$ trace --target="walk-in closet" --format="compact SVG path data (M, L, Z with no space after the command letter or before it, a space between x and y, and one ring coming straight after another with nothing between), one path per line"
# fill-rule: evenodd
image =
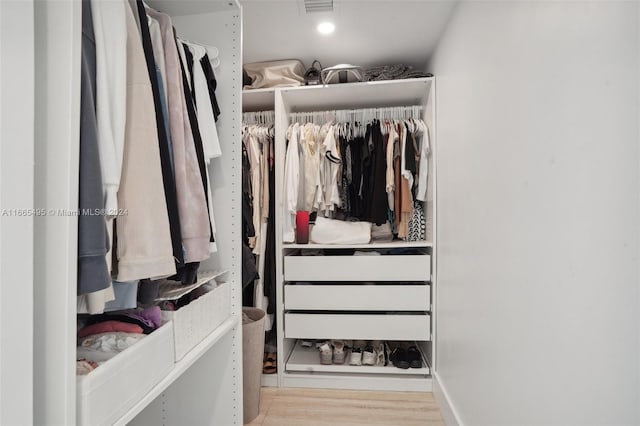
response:
M640 46L640 3L636 1L298 0L0 0L0 424L10 426L239 426L640 425Z

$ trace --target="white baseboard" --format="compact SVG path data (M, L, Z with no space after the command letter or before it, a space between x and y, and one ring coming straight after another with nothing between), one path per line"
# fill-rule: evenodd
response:
M277 373L275 374L262 374L261 379L261 386L264 387L278 387L278 377Z
M441 381L437 372L433 372L433 393L440 410L442 416L447 426L464 426L454 406L446 389Z

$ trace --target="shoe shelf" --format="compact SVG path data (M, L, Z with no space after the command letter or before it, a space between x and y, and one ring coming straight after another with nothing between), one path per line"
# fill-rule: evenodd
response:
M431 374L430 368L425 356L421 349L419 349L422 355L423 367L404 369L398 368L391 364L384 366L352 365L349 364L351 350L345 350L345 364L336 364L324 365L320 363L319 351L314 347L303 347L302 342L298 339L286 363L286 371L300 373L337 373L360 374L398 375L415 376L427 376Z

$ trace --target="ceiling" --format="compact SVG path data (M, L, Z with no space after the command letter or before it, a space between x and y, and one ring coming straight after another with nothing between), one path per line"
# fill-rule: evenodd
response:
M295 58L303 61L305 67L309 67L315 58L325 67L346 63L365 67L403 63L423 70L450 18L456 4L455 0L432 1L428 0L334 0L334 12L322 12L306 13L303 0L240 0L243 10L243 54L245 63L270 60ZM329 20L335 24L335 32L330 35L321 35L316 28L318 23Z

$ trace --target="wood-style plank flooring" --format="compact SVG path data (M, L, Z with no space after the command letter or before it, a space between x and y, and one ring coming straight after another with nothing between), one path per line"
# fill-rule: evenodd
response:
M248 426L359 426L446 426L441 415L432 393L400 392L354 391L318 389L262 388L260 414Z

